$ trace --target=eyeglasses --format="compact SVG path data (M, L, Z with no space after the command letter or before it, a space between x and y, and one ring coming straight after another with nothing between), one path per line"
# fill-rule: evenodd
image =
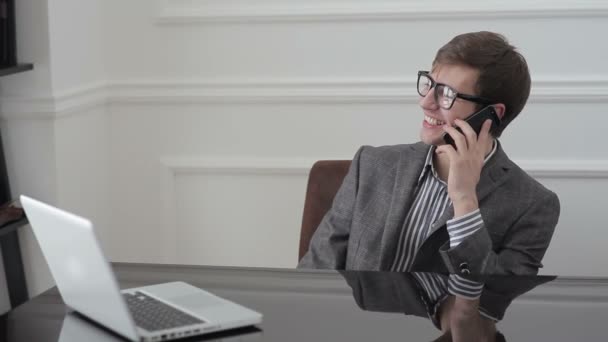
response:
M490 100L485 98L473 95L461 94L457 92L449 86L435 81L431 77L428 71L418 71L417 90L420 96L426 96L434 87L434 100L440 107L447 110L451 109L457 97L469 101L485 105L493 104Z

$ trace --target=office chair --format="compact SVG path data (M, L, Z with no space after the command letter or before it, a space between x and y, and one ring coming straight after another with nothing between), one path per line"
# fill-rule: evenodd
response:
M312 167L309 175L304 207L301 229L298 260L301 260L308 250L311 238L325 215L331 207L333 200L345 177L351 164L351 160L322 160L316 162Z

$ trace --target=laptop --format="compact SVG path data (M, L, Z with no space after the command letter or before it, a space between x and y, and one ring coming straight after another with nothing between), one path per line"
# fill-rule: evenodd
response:
M84 318L79 314L75 312L70 312L65 315L58 342L125 342L124 338L108 330L98 326L96 323ZM263 341L263 331L253 326L248 327L240 328L217 332L203 335L193 336L180 340L186 342L201 342L205 341L212 342L258 342Z
M149 286L120 290L113 272L103 253L94 231L93 224L88 220L23 195L20 200L49 267L58 289L66 305L91 320L132 341L163 341L259 324L263 317L260 313L219 297L189 284L179 281Z

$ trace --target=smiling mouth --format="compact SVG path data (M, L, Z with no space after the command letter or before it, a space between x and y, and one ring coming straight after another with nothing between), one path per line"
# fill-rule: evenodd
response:
M424 121L429 124L435 126L441 126L445 124L445 122L425 115Z

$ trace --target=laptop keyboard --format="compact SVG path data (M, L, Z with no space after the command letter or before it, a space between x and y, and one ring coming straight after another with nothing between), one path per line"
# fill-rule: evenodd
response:
M123 293L123 294L136 325L149 331L155 331L180 327L195 324L205 323L205 322L184 312L142 293L138 291L133 294Z

